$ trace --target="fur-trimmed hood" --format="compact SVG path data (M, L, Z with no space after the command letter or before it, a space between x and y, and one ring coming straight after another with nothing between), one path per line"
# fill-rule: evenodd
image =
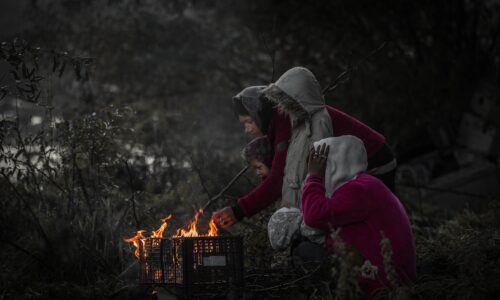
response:
M292 134L288 148L282 188L282 207L299 207L301 195L300 190L302 184L307 175L307 159L310 147L314 141L320 140L333 135L332 121L326 109L320 86L313 74L307 69L303 67L294 67L283 74L275 83L270 85L263 91L264 97L277 104L279 108L285 112L290 118L291 122Z
M263 90L264 95L269 99L274 102L291 117L293 123L297 124L305 120L310 119L313 114L324 108L325 102L321 92L320 86L313 73L306 68L302 67L294 67L283 74L276 82L271 84Z

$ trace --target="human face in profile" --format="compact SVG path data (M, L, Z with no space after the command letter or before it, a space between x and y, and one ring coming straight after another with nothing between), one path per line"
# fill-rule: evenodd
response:
M250 161L250 165L255 171L258 176L262 179L263 179L268 176L268 175L270 171L268 167L263 163L262 162L255 159Z
M239 115L239 121L244 125L245 133L250 135L254 137L259 137L263 136L263 134L259 127L258 127L256 122L248 115Z

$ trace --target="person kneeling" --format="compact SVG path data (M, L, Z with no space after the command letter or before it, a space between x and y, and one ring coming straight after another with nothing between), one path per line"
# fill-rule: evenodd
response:
M362 141L355 136L341 136L328 138L315 142L309 158L308 175L302 193L301 203L304 223L308 226L326 231L325 243L331 252L335 252L334 247L335 242L332 236L333 231L337 232L341 240L355 249L379 271L373 278L365 278L359 277L359 282L363 290L365 298L370 298L380 289L390 286L387 278L381 251L381 241L385 238L389 239L392 245L392 263L401 284L408 283L416 279L416 263L415 244L409 219L401 202L380 180L366 173L367 163L367 155Z

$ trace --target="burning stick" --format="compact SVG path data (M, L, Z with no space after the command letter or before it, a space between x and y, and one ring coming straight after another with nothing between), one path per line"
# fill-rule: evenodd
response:
M202 210L205 210L211 205L225 193L236 181L237 180L248 170L249 166L248 165L242 169L220 192L209 200L202 208Z
M218 230L213 219L210 220L209 225L209 231L204 234L198 233L197 224L199 217L204 211L207 208L215 202L248 170L249 166L246 166L215 196L210 199L195 215L194 219L188 226L186 230L181 228L171 237L203 237L207 236L209 237L218 236ZM134 237L124 240L125 242L132 243L136 249L135 251L135 255L138 259L140 255L139 247L145 243L146 239L153 238L163 238L163 233L167 226L167 222L172 218L171 214L161 220L162 224L159 229L152 231L151 237L147 237L142 234L146 231L144 230L139 230Z

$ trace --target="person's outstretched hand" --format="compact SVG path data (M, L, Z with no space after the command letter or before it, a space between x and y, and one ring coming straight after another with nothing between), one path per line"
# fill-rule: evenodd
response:
M316 149L312 148L309 154L308 171L309 175L324 177L326 168L326 164L328 156L329 150L329 146L326 146L326 144L321 144L323 145L318 145Z
M225 207L215 212L214 212L212 216L212 218L221 228L226 229L230 228L231 227L238 222L231 207Z

